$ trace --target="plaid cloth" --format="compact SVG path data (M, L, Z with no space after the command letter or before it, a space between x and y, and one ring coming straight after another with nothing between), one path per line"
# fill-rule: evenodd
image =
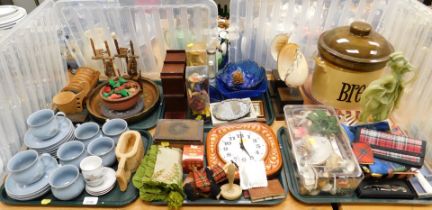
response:
M358 135L358 141L360 142L367 143L373 148L387 151L397 153L414 156L420 157L424 157L425 155L426 142L421 140L414 139L403 136L400 136L368 129L361 129Z
M204 170L200 170L194 169L193 171L193 175L195 182L196 187L202 192L205 193L210 191L211 184L209 180L205 171Z
M393 152L377 149L372 149L373 152L375 157L381 158L385 160L387 160L409 166L420 168L423 166L424 158L416 156L407 155Z
M222 167L218 165L214 165L214 166L208 168L213 172L213 177L216 183L220 183L225 181L227 179L226 174Z

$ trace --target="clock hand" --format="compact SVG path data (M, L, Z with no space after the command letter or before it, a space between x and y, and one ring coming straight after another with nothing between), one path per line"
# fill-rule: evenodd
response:
M245 150L245 152L249 157L250 159L251 157L251 156L248 152L244 145L242 137L242 135L240 132L240 147L244 152Z

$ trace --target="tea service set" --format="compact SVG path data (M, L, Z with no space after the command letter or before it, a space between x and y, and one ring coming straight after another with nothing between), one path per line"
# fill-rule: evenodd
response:
M70 200L80 195L84 191L93 196L101 196L108 193L116 186L116 171L110 167L116 162L116 146L121 135L129 130L127 122L122 119L115 119L107 120L101 128L95 122L86 122L75 127L62 111L56 113L50 109L42 109L31 114L27 119L28 129L24 137L24 141L28 149L17 153L8 161L7 168L9 174L5 182L5 189L8 196L13 199L23 201L35 199L44 195L51 190L55 198L62 200Z

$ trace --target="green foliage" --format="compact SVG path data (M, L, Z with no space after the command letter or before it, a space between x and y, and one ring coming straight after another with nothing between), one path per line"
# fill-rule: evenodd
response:
M336 116L332 116L328 115L326 111L322 110L316 110L309 114L307 117L312 123L312 124L309 128L309 132L312 133L327 136L332 136L340 134L340 130Z

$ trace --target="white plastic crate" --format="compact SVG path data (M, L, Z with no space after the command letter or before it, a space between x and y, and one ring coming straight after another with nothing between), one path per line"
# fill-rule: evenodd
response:
M308 61L311 72L314 68L314 58L317 54L317 43L319 36L322 32L338 26L348 25L355 20L361 20L369 22L374 28L391 42L397 51L402 51L416 68L417 80L409 85L406 89L400 105L394 116L397 122L413 136L429 141L428 151L432 150L432 89L430 83L432 76L432 10L416 0L271 0L231 0L230 9L230 16L231 24L229 30L232 44L229 49L229 61L236 62L246 59L253 59L268 70L276 68L276 63L270 55L270 45L274 36L281 33L291 34L291 40L299 44ZM427 152L427 158L432 160L432 152Z
M128 45L130 39L134 42L135 52L139 57L138 61L139 67L144 75L151 76L159 75L165 55L165 49L183 49L188 42L206 42L217 36L217 6L212 0L61 0L45 0L40 6L30 13L27 17L11 30L3 34L0 38L0 75L1 81L0 88L0 185L3 180L1 176L5 174L6 164L10 157L21 148L24 134L27 129L25 121L30 114L38 109L50 107L52 98L66 83L66 64L62 54L67 47L73 50L72 54L76 57L79 65L95 67L102 71L101 62L95 62L91 59L92 53L88 35L95 39L97 46L105 39L112 44L111 34L115 33L119 39L119 45ZM113 54L115 48L111 44L110 49Z

